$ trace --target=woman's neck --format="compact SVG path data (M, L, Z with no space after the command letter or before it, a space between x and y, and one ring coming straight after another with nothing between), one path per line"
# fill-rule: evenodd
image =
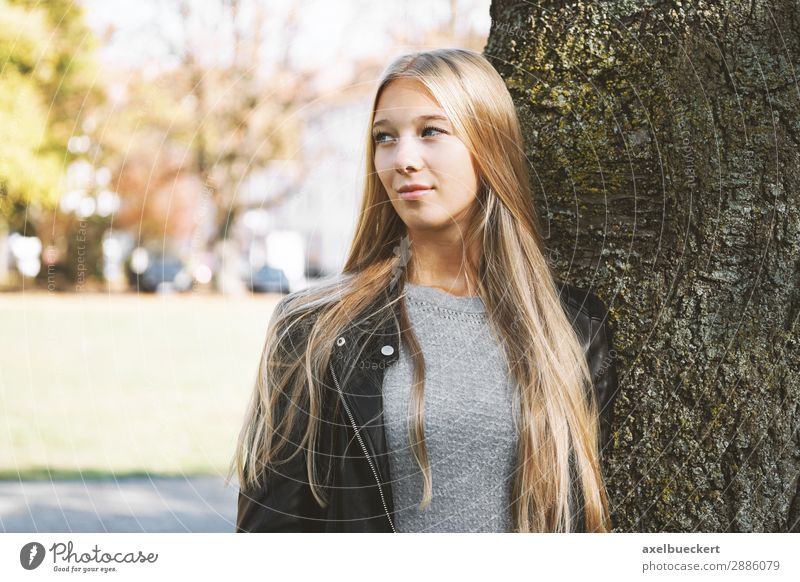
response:
M464 296L478 296L477 277L465 253L462 236L442 233L425 233L415 232L410 234L410 239L407 281L419 285L436 288L453 295ZM480 248L472 250L472 260L474 265L478 264Z
M445 292L449 294L464 297L470 297L478 295L477 289L471 288L464 282L443 283L439 281L431 282L421 282L408 280L408 283L434 288Z

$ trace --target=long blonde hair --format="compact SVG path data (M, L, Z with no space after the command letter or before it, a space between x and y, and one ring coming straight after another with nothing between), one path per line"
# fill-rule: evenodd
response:
M599 461L598 411L584 350L561 304L556 283L545 257L531 195L521 132L512 99L500 75L480 53L463 49L439 49L400 56L384 71L375 94L368 126L372 127L376 105L383 90L395 79L416 79L430 91L449 118L456 134L471 152L481 178L464 248L479 246L478 264L465 255L477 277L477 288L516 384L515 402L519 414L517 458L511 497L513 529L520 532L570 532L572 514L582 515L585 531L600 532L610 530L608 503ZM375 172L373 141L368 129L364 192L355 233L341 276L283 299L268 332L258 376L234 463L242 488L257 485L262 467L285 460L279 456L286 443L307 451L306 464L312 492L321 506L326 506L325 478L319 448L326 441L319 420L333 427L338 403L323 382L335 339L357 314L371 311L387 288L397 286L401 299L408 274L402 249L407 232ZM421 510L432 501L432 480L424 434L424 358L402 301L397 302L402 343L415 364L411 404L414 417L409 436L424 482ZM579 486L584 504L576 508L572 487Z

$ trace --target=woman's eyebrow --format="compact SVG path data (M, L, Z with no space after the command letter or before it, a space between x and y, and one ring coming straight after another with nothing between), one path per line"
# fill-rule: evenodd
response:
M449 122L449 118L443 115L439 114L430 114L426 115L422 115L417 117L414 121L420 121L437 120ZM391 125L390 121L386 119L381 119L373 122L373 128L382 125Z

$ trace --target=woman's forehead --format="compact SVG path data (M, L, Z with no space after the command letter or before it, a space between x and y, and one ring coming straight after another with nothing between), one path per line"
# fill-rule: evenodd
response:
M411 109L430 109L429 113L445 114L436 100L427 88L420 81L413 79L398 79L389 83L382 91L376 104L376 112L383 110L386 114L399 113Z

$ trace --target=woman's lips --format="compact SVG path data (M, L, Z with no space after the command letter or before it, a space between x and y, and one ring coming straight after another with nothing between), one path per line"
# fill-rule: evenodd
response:
M420 198L432 192L433 188L429 189L422 189L399 193L400 200L415 200Z

